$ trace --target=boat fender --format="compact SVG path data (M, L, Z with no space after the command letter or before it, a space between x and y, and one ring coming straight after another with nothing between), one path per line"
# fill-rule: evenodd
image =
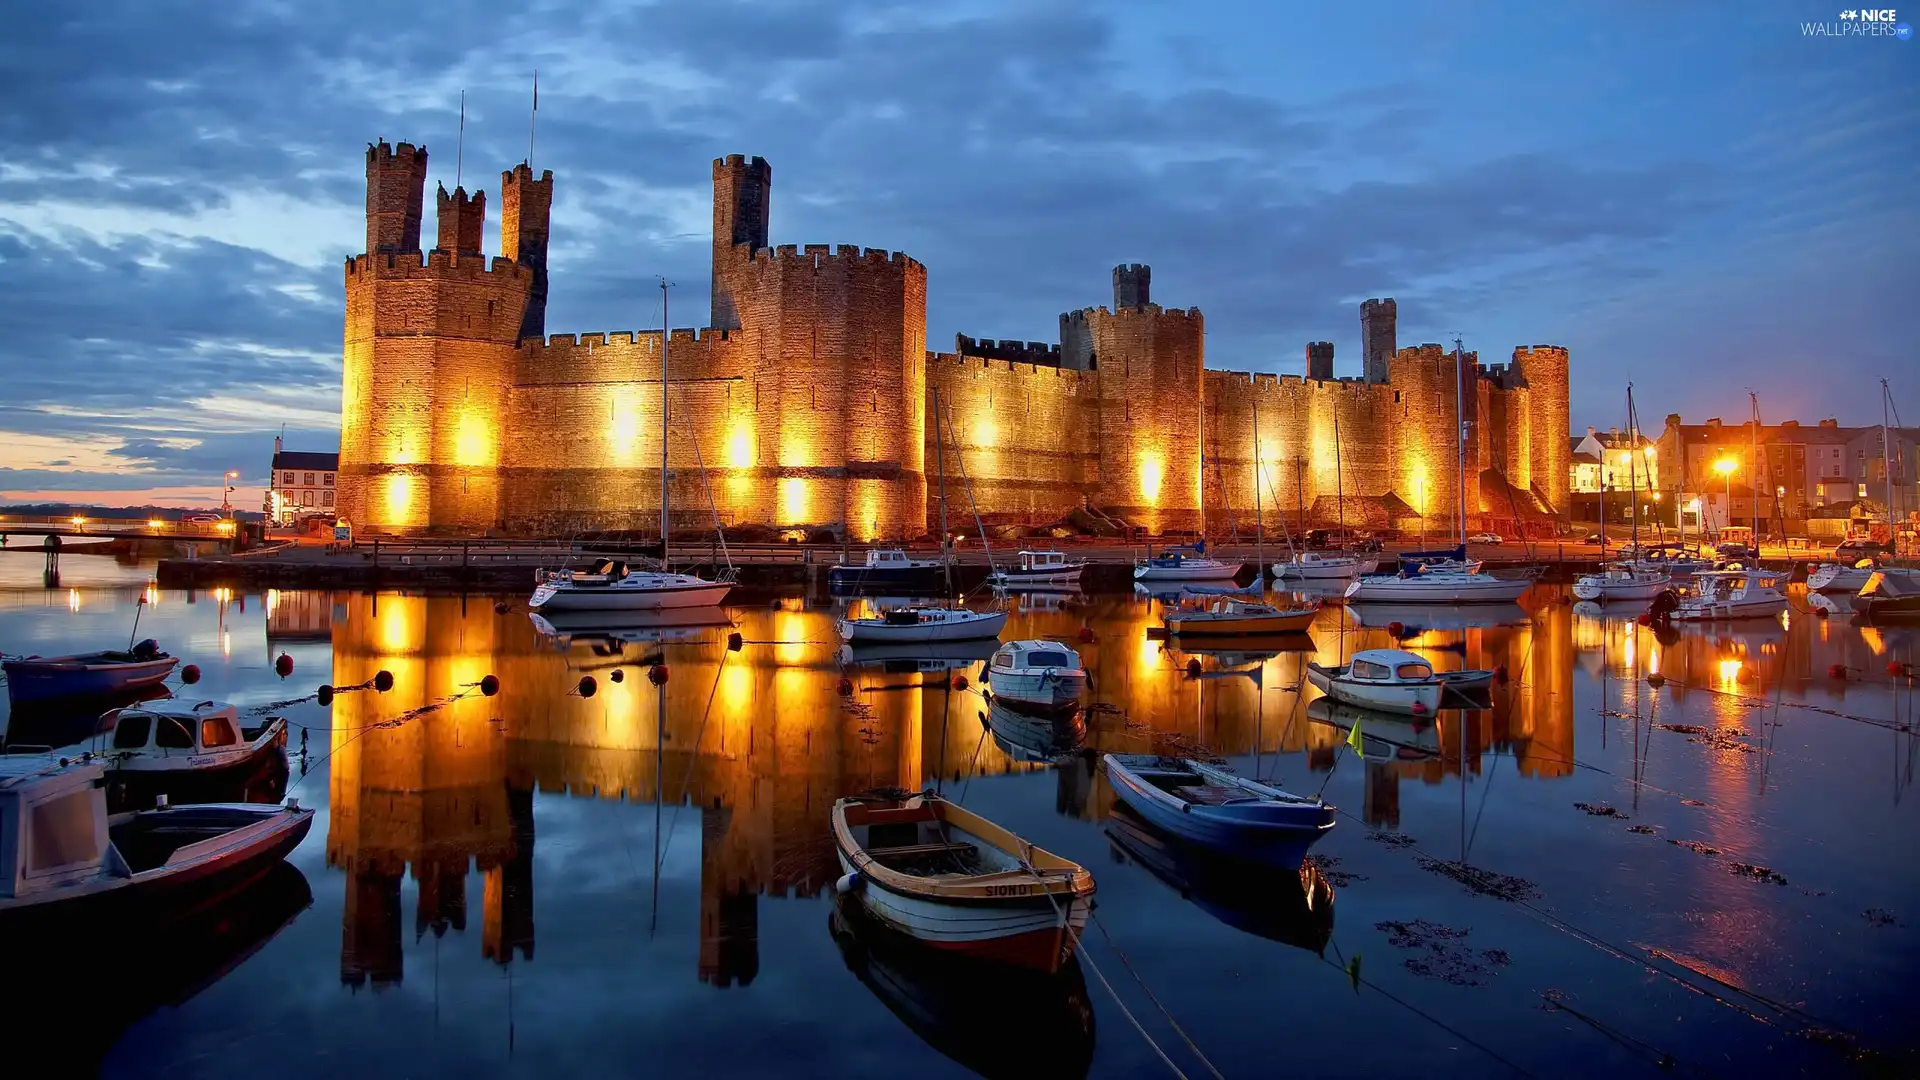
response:
M610 674L609 678L611 682L618 684L624 682L624 674L623 670L615 668Z
M651 684L657 686L662 686L668 682L669 676L668 666L664 664L651 665L648 671L648 679Z
M288 653L283 652L276 659L274 663L274 671L283 679L289 677L294 671L294 660Z
M840 877L835 884L835 890L837 895L848 895L864 888L864 879L858 871L852 871Z
M183 666L180 673L183 684L192 685L198 682L201 672L199 666L192 664Z
M1888 662L1886 669L1888 675L1894 677L1901 677L1907 675L1907 666L1898 660Z
M498 677L493 674L487 674L480 680L478 685L484 697L490 697L494 696L499 692L500 684Z
M968 689L969 683L967 677L963 674L958 674L953 677L951 685L955 691L964 691Z
M1411 707L1412 714L1418 716L1422 716L1426 714L1427 710L1426 706L1420 702L1414 702Z
M1183 813L1190 813L1192 809L1193 804L1184 802L1181 805L1181 809Z
M318 688L315 695L318 704L324 707L329 706L334 696L334 688L328 684L321 684Z
M377 692L384 693L392 689L394 685L394 677L390 670L382 669L377 671L373 681L373 685Z
M1811 615L1816 618L1825 618L1829 616L1829 612L1823 608L1816 607L1811 610Z
M1404 623L1398 620L1390 621L1387 627L1389 634L1397 638L1403 636L1405 631L1405 627Z

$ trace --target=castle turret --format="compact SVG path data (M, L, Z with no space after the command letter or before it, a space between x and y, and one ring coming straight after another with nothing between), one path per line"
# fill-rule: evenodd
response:
M366 199L367 235L366 252L371 253L420 252L424 186L429 158L426 148L403 142L394 147L382 140L368 146L366 158L367 195Z
M1569 358L1564 346L1536 345L1530 348L1516 346L1511 365L1519 371L1530 389L1531 420L1529 427L1532 484L1555 512L1564 512L1568 504L1571 468Z
M1330 342L1309 342L1306 347L1306 378L1324 381L1333 380L1334 345Z
M1369 383L1385 383L1389 381L1390 362L1397 352L1397 310L1394 298L1365 300L1361 306L1362 346L1365 381Z
M742 325L734 291L738 286L734 271L742 258L734 249L745 247L744 258L750 261L752 252L768 248L771 182L771 168L766 159L735 154L713 161L713 271L710 323L716 329L738 329Z
M528 269L531 274L531 284L518 337L538 339L545 336L545 312L548 293L547 253L553 190L553 173L546 169L536 180L528 163L523 162L502 175L502 256Z
M482 253L486 204L484 191L476 191L470 197L463 187L457 187L451 196L442 184L438 189L436 200L438 235L436 249L460 254L477 256Z
M1150 266L1143 264L1124 264L1115 267L1112 273L1115 311L1125 308L1141 308L1150 303Z

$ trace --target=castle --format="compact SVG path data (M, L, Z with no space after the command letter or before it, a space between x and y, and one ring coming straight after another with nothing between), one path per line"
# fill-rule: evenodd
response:
M768 246L772 172L764 158L714 160L712 327L669 332L667 469L674 529L750 525L790 529L840 527L854 540L914 538L938 520L936 464L943 459L953 508L967 489L986 523L1044 525L1081 512L1158 532L1196 529L1203 496L1211 529L1233 514L1245 532L1257 496L1267 512L1386 525L1412 518L1449 523L1456 502L1454 430L1467 421L1467 511L1483 523L1555 512L1566 507L1570 454L1567 350L1555 346L1516 347L1510 364L1486 366L1433 345L1397 348L1393 299L1362 304L1364 376L1334 379L1331 343L1308 344L1306 377L1207 370L1202 313L1152 303L1149 267L1124 264L1113 271L1113 305L1063 313L1058 344L957 337L952 353L926 349L926 267L902 253L844 245ZM554 176L522 164L501 174L502 253L484 254L485 192L437 192L437 244L421 252L427 149L382 141L367 148L367 252L346 261L340 514L363 533L566 532L588 528L657 528L661 474L662 331L547 335L547 251Z

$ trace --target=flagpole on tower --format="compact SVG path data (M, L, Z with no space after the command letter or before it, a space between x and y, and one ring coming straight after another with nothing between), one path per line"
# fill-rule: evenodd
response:
M464 100L465 94L463 89L460 95L459 120L456 162L456 192L459 188L463 169L464 130Z
M528 169L532 171L534 146L535 123L537 119L538 101L538 82L537 69L535 69L533 76L532 107L530 115L529 132L529 151L527 159Z

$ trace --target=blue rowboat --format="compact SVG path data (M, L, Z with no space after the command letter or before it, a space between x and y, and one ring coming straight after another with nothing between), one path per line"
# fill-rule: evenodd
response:
M1334 825L1333 810L1320 799L1298 796L1192 759L1151 755L1107 755L1103 758L1116 795L1145 820L1177 838L1213 850L1277 865L1299 867L1307 850Z
M57 657L27 657L7 661L3 664L10 701L15 705L66 698L109 696L162 682L179 661L143 641L134 651L107 651Z

